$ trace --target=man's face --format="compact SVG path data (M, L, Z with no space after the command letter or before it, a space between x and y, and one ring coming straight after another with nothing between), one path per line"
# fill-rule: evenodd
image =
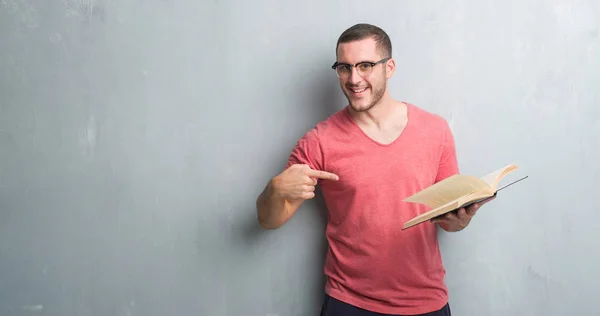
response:
M367 63L375 63L388 56L382 56L376 45L376 43L371 37L363 40L340 44L337 51L337 60L338 64L356 65L357 63L368 62L365 64L350 67L346 66L342 66L338 70L340 85L352 108L356 111L364 111L368 110L378 103L385 93L387 86L387 80L391 76L393 68L393 62L384 62L372 66Z

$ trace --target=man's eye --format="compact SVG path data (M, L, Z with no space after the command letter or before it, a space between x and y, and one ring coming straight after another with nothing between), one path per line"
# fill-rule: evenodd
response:
M367 70L371 68L371 65L369 64L359 64L358 67L360 70Z

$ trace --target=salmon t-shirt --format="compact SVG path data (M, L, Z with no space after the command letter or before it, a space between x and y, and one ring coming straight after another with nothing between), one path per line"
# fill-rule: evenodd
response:
M403 222L428 210L425 206L403 202L405 198L441 180L459 172L452 133L445 119L408 103L408 123L399 137L390 144L381 144L368 137L351 118L346 107L315 126L300 139L291 154L288 164L307 164L313 169L331 172L339 176L339 181L319 180L319 185L328 209L328 221L325 234L329 244L324 270L327 280L325 290L332 297L364 309L385 314L418 314L430 312L442 308L448 301L448 291L444 281L445 272L438 243L435 223L427 222L402 231Z

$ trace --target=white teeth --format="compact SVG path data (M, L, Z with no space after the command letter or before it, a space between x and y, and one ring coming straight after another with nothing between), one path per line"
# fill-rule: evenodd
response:
M354 89L350 89L355 93L360 93L365 91L367 89L365 88L358 90Z

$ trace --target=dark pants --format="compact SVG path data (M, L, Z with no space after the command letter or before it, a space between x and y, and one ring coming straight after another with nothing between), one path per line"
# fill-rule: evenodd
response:
M403 316L401 315L390 315L373 312L369 311L353 306L329 296L325 294L325 299L322 308L320 316ZM429 313L417 315L419 316L451 316L449 304L447 304L439 310Z

